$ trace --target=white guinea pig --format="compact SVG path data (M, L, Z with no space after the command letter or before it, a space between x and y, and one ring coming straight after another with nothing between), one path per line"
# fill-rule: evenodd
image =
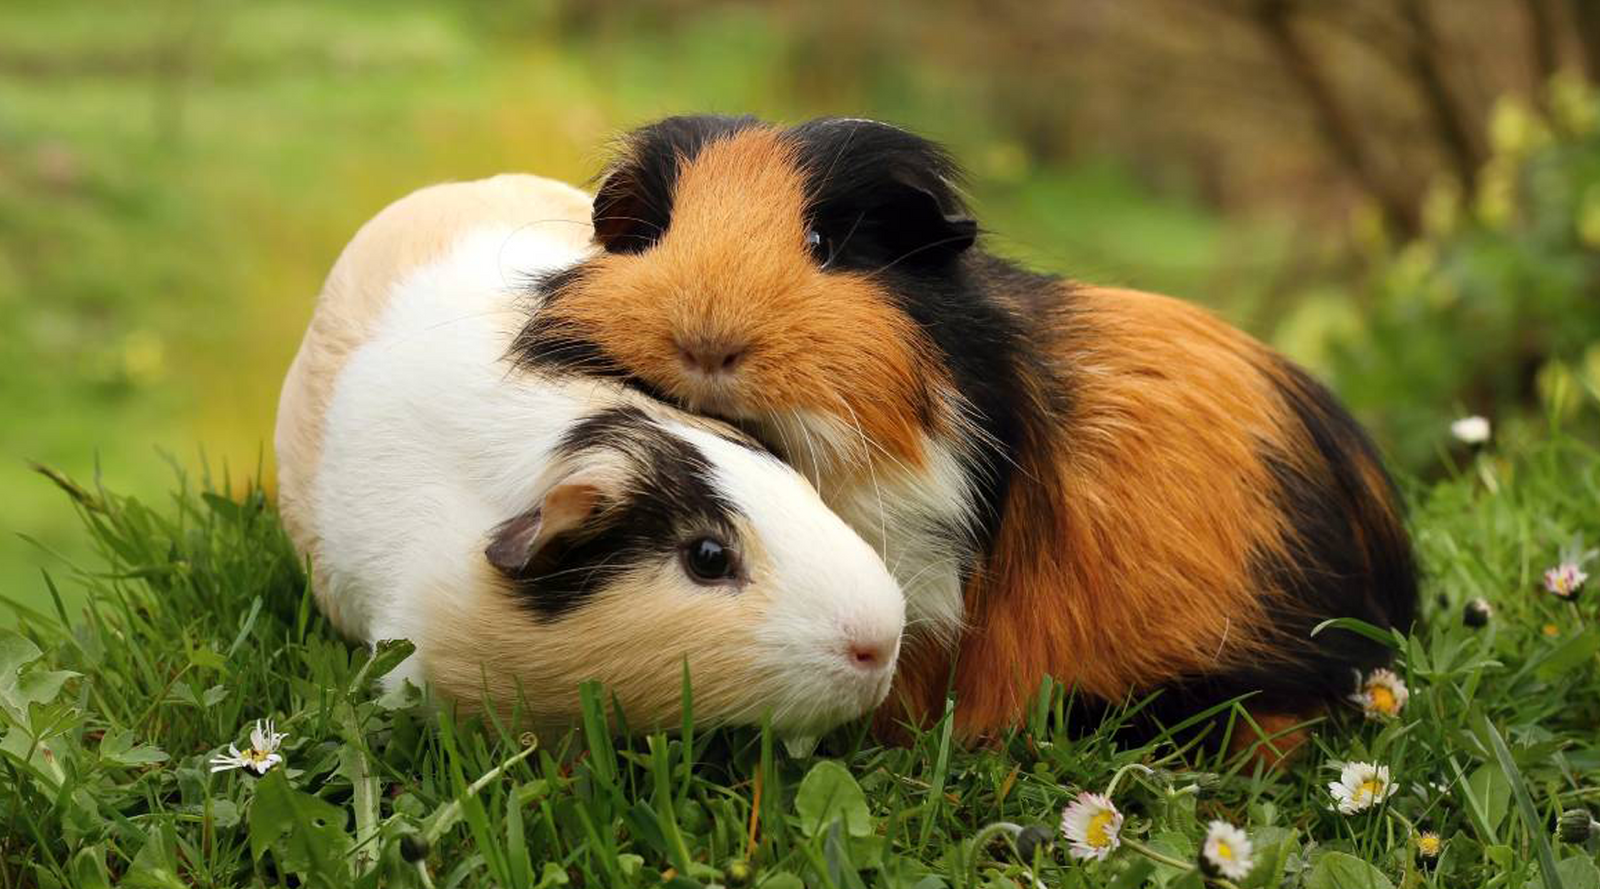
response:
M276 434L281 512L290 537L312 563L317 601L336 627L359 640L410 638L417 651L396 674L426 684L461 705L517 712L538 728L570 725L578 714L578 685L588 679L603 681L635 728L677 724L685 661L692 677L696 718L707 723L751 723L769 716L781 736L808 737L876 707L889 689L905 618L902 593L875 552L828 509L802 477L731 428L678 411L611 381L521 370L507 360L512 339L527 320L528 279L572 265L590 249L590 198L568 186L529 175L424 188L385 209L359 231L331 272L283 389Z

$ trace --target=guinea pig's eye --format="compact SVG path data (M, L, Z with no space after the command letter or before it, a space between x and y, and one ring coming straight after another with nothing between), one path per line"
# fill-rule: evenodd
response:
M814 259L820 267L825 268L832 262L832 248L831 241L814 228L808 230L806 234L806 244Z
M735 551L712 537L702 537L691 541L683 548L683 565L692 580L704 584L716 584L738 578L739 566Z

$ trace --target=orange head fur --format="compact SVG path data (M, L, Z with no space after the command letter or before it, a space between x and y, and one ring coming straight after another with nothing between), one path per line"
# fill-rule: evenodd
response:
M946 420L941 394L949 380L925 336L870 270L845 270L829 263L825 252L852 237L847 229L823 237L817 234L817 182L794 136L776 129L748 124L711 135L689 157L682 146L636 145L638 152L668 153L663 157L625 156L608 177L595 201L597 239L614 247L557 283L530 332L556 343L575 338L604 354L604 363L692 410L756 424L775 417L810 416L851 432L863 458L874 448L913 466L921 463L922 433ZM671 177L664 195L639 180L650 175Z

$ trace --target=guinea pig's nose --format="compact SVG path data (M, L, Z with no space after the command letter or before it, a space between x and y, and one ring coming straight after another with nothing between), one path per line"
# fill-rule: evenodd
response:
M732 373L742 360L746 351L744 346L725 342L712 341L696 343L691 345L679 344L679 356L686 368L693 372L710 376Z
M891 665L897 652L898 638L873 638L861 636L853 636L847 641L845 649L847 661L856 668L865 671L876 671Z

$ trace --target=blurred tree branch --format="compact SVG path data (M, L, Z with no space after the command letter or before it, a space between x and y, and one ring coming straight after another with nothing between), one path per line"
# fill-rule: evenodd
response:
M1289 76L1299 87L1314 111L1320 128L1336 158L1378 204L1389 224L1399 233L1408 236L1420 231L1420 218L1415 196L1385 177L1367 148L1361 127L1356 118L1345 106L1335 87L1297 31L1293 20L1294 4L1289 0L1255 0L1250 9L1252 19Z
M1559 49L1553 12L1546 0L1523 0L1529 35L1529 48L1535 82L1534 95L1542 95L1544 86L1555 74L1559 66Z
M1436 132L1455 168L1459 181L1470 190L1476 183L1478 170L1487 159L1487 151L1477 137L1478 125L1458 102L1447 80L1444 59L1445 52L1427 0L1400 0L1400 13L1408 28L1407 67L1434 120Z
M1600 80L1600 3L1595 0L1569 0L1575 27L1575 32L1581 46L1586 70L1591 79Z

